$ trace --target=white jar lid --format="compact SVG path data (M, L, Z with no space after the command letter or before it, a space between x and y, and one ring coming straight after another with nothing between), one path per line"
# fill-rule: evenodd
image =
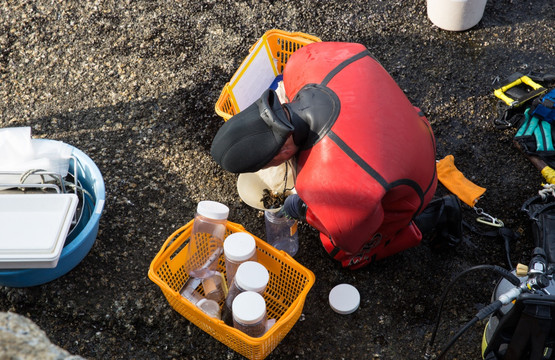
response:
M232 304L232 310L234 319L243 324L254 324L260 322L266 315L266 306L264 298L258 293L251 291L245 291L236 296Z
M269 273L267 269L261 264L257 262L253 261L247 261L239 265L235 276L235 280L240 288L246 291L250 291L259 292L263 290L267 285L269 280Z
M339 284L332 289L329 294L329 301L330 305L334 311L340 314L350 314L357 310L359 306L360 302L360 295L358 291L354 286L347 284Z
M254 237L248 233L244 232L235 232L237 233L230 234L225 240L223 245L226 258L232 261L236 261L237 262L246 260L251 258L255 253L256 249L256 245Z
M197 213L208 218L219 220L224 220L228 218L229 212L229 208L225 205L215 201L200 201L197 206Z

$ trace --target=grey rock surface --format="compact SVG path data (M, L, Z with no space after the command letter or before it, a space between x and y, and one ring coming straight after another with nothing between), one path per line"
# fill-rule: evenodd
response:
M304 32L328 41L362 42L397 82L414 105L420 107L430 121L436 137L438 159L453 153L457 167L472 181L488 190L478 205L523 236L512 245L512 260L527 263L533 246L527 218L520 211L520 206L540 188L542 176L512 145L513 128L501 132L492 125L497 115L497 102L492 92L497 80L518 71L555 72L555 3L541 0L489 0L480 24L465 32L448 32L435 27L426 16L426 0L322 1L108 0L104 1L11 0L0 2L0 127L31 126L34 137L61 140L82 150L98 164L106 184L106 202L96 243L82 262L68 274L44 285L25 288L0 287L0 311L22 314L37 324L55 345L86 359L239 359L243 358L208 335L173 310L158 287L147 276L149 265L169 235L193 218L197 202L209 198L229 205L231 220L264 239L263 214L241 203L236 190L236 176L220 169L208 153L213 136L224 121L213 110L219 95L254 43L270 28ZM430 335L441 294L448 281L461 271L479 263L506 266L502 243L468 232L468 242L448 253L436 253L425 243L356 272L341 268L322 251L317 232L305 225L300 226L300 249L295 258L315 273L317 281L307 297L302 317L267 359L420 359ZM497 277L490 273L478 273L464 278L450 293L436 342L436 352L489 300ZM339 283L352 283L362 295L359 309L349 316L338 315L328 305L328 292ZM453 359L479 359L483 321L466 332L448 354ZM475 225L476 212L465 206L464 220ZM448 193L441 186L437 195Z
M9 359L32 360L36 359L53 360L78 360L83 358L79 356L74 356L65 350L58 347L52 344L44 331L39 328L34 322L21 315L9 312L0 312L0 358L5 359Z

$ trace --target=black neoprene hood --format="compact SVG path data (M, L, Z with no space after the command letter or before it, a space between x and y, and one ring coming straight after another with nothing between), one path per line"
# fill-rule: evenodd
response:
M211 153L215 161L226 170L235 173L255 172L261 169L274 158L284 144L288 136L294 129L279 101L276 93L272 90L266 90L257 101L239 113L232 117L220 128L212 142Z

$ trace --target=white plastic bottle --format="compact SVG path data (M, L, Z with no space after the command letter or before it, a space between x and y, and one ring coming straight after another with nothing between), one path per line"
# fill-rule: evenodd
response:
M247 291L237 295L232 304L233 318L233 326L247 335L253 337L261 337L266 332L267 318L266 304L264 298L258 293L251 291Z
M289 219L283 216L277 216L278 213L266 210L265 213L266 239L267 242L278 250L283 250L292 256L296 255L299 248L297 226L297 220Z
M227 281L230 286L240 264L247 261L257 261L256 244L254 237L248 233L244 232L237 232L229 235L224 241L224 250Z
M269 271L261 264L254 261L246 261L239 266L231 285L222 310L222 318L227 325L232 325L232 319L231 312L234 299L241 293L247 291L252 291L257 293L263 295L269 281Z
M198 203L197 210L193 225L186 260L186 269L190 276L197 278L204 278L212 274L217 268L219 258L223 251L223 240L225 235L227 219L229 213L229 209L226 205L213 201L202 201Z

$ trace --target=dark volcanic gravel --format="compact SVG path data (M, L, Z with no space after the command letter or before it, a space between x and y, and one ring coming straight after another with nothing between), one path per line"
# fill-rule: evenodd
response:
M498 110L492 92L494 80L518 71L555 71L555 3L541 0L497 0L488 2L483 19L475 28L464 32L445 32L428 21L425 0L365 1L254 1L110 0L104 1L6 0L0 6L0 127L31 126L34 137L61 140L82 150L95 161L105 178L107 197L97 241L86 258L70 273L48 284L30 288L0 288L0 310L17 312L35 321L55 344L81 357L93 359L241 359L238 355L187 321L170 307L159 288L147 278L148 266L169 234L192 218L198 200L209 199L225 202L231 209L230 220L243 224L251 232L264 238L263 215L241 202L235 189L236 176L223 171L210 159L210 143L222 121L213 108L220 92L257 39L270 28L309 33L327 41L348 41L364 43L432 123L438 143L438 159L453 153L457 167L470 179L488 190L478 205L523 235L512 247L514 261L528 262L532 244L527 220L518 208L539 189L542 180L538 171L512 146L513 130L501 131L492 126ZM447 282L460 271L477 264L505 265L501 242L467 233L470 242L448 253L436 253L424 244L359 271L343 270L322 251L316 231L302 225L297 260L315 272L316 282L307 299L301 319L267 359L420 359L430 334L440 295ZM438 349L488 301L496 278L493 274L481 273L466 277L451 292L436 344ZM345 282L356 286L361 294L361 306L353 315L336 315L328 305L327 296L334 285ZM483 321L465 334L448 355L454 359L479 359ZM474 224L475 214L468 206L464 212L465 219Z

